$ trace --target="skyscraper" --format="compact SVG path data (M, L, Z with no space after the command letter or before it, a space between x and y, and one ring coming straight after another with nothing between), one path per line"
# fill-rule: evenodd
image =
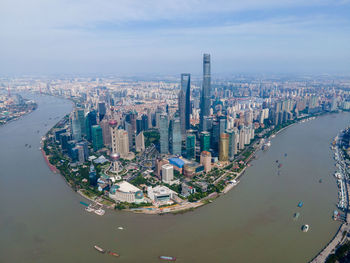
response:
M101 126L103 133L103 144L106 146L110 146L111 144L111 136L109 122L105 117L99 124Z
M159 125L160 135L160 153L164 154L168 154L169 150L169 133L168 116L165 114L161 114L160 117Z
M228 161L229 153L229 135L225 133L221 133L223 134L220 134L220 138L219 153L219 160L222 161Z
M169 129L170 131L169 138L170 144L169 146L171 154L177 155L181 155L181 145L182 141L180 125L180 119L178 118L174 118L174 119L170 121Z
M143 131L141 131L135 138L135 144L136 152L141 152L145 150L145 143Z
M203 151L209 151L210 149L210 133L208 132L201 132L200 137L200 150Z
M143 114L142 117L142 129L143 131L147 131L149 128L149 120L148 115Z
M184 137L185 134L187 129L190 129L190 116L191 112L190 97L190 86L191 88L190 79L190 74L186 73L182 73L184 74L181 74L181 89L179 93L179 108L180 118L181 128L181 132Z
M106 113L106 106L104 102L99 102L98 104L99 120L100 121L103 119Z
M91 110L93 111L88 112L86 116L85 123L86 123L85 128L86 126L86 132L87 140L91 142L92 138L92 126L97 124L97 114L95 110Z
M196 138L194 134L188 134L186 140L186 154L188 159L195 159L196 155L195 152L196 154L195 150Z
M232 159L237 152L237 139L238 133L233 129L227 129L226 132L229 136L229 158Z
M103 148L103 134L102 129L99 125L95 125L93 126L92 127L92 139L93 147L94 151L96 151L102 148Z
M85 119L85 113L84 109L77 109L77 114L80 124L81 129L81 133L82 135L86 135Z
M204 54L203 57L203 80L201 96L200 111L200 127L203 132L204 128L203 123L205 117L210 115L210 97L211 79L210 70L211 72L210 58L210 54Z
M77 110L76 110L72 112L71 123L73 139L77 141L80 141L82 139L81 126Z

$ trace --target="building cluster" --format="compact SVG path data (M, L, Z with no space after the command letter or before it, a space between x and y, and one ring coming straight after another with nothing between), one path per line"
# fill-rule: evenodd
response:
M235 78L231 80L211 80L211 58L209 54L203 54L203 76L194 78L190 73L183 73L178 80L172 78L165 81L152 81L126 80L107 76L103 78L78 78L74 79L17 81L16 90L31 90L52 95L68 97L75 101L75 107L64 124L54 130L54 138L64 154L68 155L72 164L83 165L90 161L94 163L110 163L110 168L102 174L98 174L93 164L89 167L89 183L101 191L107 191L110 198L120 202L133 202L140 203L151 201L155 203L170 202L180 194L185 197L192 195L199 191L206 191L210 183L202 178L212 173L214 168L223 167L239 160L254 141L268 131L285 125L301 117L327 111L350 110L350 86L348 81L341 79L337 81L295 79L291 80L281 79ZM155 184L132 185L135 175L128 172L125 160L133 164L143 177L153 177ZM0 100L0 118L11 105L24 105L19 97L12 97L12 101L1 95ZM174 185L180 186L174 192ZM100 156L93 160L92 155ZM125 174L120 175L122 170L126 170Z
M30 100L25 100L21 95L17 94L11 95L9 91L7 95L1 95L0 93L0 125L16 119L27 113L28 113L36 109L37 106L35 102Z

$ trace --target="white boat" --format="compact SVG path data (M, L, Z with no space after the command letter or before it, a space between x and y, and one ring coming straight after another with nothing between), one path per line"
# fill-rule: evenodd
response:
M97 215L103 216L105 214L105 210L101 209L98 209L94 211Z
M301 229L303 232L308 232L309 228L309 225L306 224L302 226Z
M121 227L118 227L119 230L123 230L125 228Z
M93 209L90 205L84 209L88 212L92 212L96 209Z

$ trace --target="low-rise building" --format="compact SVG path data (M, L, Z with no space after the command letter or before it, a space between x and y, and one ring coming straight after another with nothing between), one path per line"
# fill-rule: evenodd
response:
M140 189L133 185L125 181L116 184L112 186L109 195L109 197L118 202L139 203L143 202L144 201L144 197L143 193Z
M148 196L152 201L157 203L162 202L167 202L174 198L177 194L177 193L165 186L159 185L155 187L153 187L149 186L147 189L147 194Z

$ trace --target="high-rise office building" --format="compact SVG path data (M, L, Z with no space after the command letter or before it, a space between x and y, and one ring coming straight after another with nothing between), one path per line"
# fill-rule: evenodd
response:
M210 149L210 133L205 131L203 132L201 132L200 137L200 150L203 151L209 151Z
M214 121L212 125L211 134L211 148L216 152L218 152L219 148L220 134L220 122L218 121Z
M128 155L129 151L129 144L128 133L124 130L118 130L118 141L119 153L121 157L126 157Z
M82 108L78 109L77 110L77 116L79 120L81 131L82 136L86 136L85 118L85 113L84 109L80 109Z
M126 121L124 122L125 130L126 130L128 134L129 146L131 150L133 148L133 144L135 135L135 131L133 129L132 124Z
M244 149L245 145L245 130L243 126L240 126L239 129L239 149L242 150Z
M149 120L148 115L143 114L141 118L142 118L142 129L143 131L147 131L149 128Z
M135 134L136 130L136 120L138 115L136 111L133 110L126 114L125 119L125 120L131 124L132 129Z
M191 115L190 89L191 85L190 80L190 74L186 73L182 74L181 75L181 89L179 93L179 110L180 116L181 130L182 136L184 136L186 132L187 129L190 129L190 113Z
M99 125L96 125L92 126L92 142L94 151L96 151L102 148L103 148L103 134L102 129Z
M87 113L85 120L86 134L87 140L91 142L92 138L92 126L96 125L97 123L97 114L95 110L91 110L91 111Z
M177 155L181 155L181 148L182 140L180 124L180 120L179 118L175 118L171 120L170 119L169 132L170 130L169 139L170 143L169 148L171 154Z
M219 160L222 161L228 161L229 153L229 135L225 133L221 133L223 134L220 134L219 154Z
M210 54L204 54L203 57L203 80L201 96L200 109L200 127L203 132L204 128L205 128L203 124L204 120L204 117L206 117L210 115L210 97L211 79L211 75Z
M159 122L160 138L160 153L164 154L168 154L169 152L169 132L168 115L166 114L162 114L161 113Z
M105 118L98 124L101 126L103 134L103 144L106 146L110 146L111 144L111 139L110 128L109 121Z
M81 126L77 110L74 110L71 117L71 124L73 139L77 141L80 141L82 139Z
M237 132L233 129L227 129L226 132L229 136L229 157L230 159L234 158L234 155L237 154L237 139L236 137L238 136Z
M141 152L145 150L145 141L143 131L141 131L135 138L135 144L136 152Z
M136 135L138 135L142 130L143 132L142 118L140 117L139 116L136 120Z
M196 139L195 135L193 134L188 134L186 140L186 158L189 159L195 159L196 155L195 149Z
M104 117L106 113L106 107L105 102L99 102L98 105L99 121L101 121Z

